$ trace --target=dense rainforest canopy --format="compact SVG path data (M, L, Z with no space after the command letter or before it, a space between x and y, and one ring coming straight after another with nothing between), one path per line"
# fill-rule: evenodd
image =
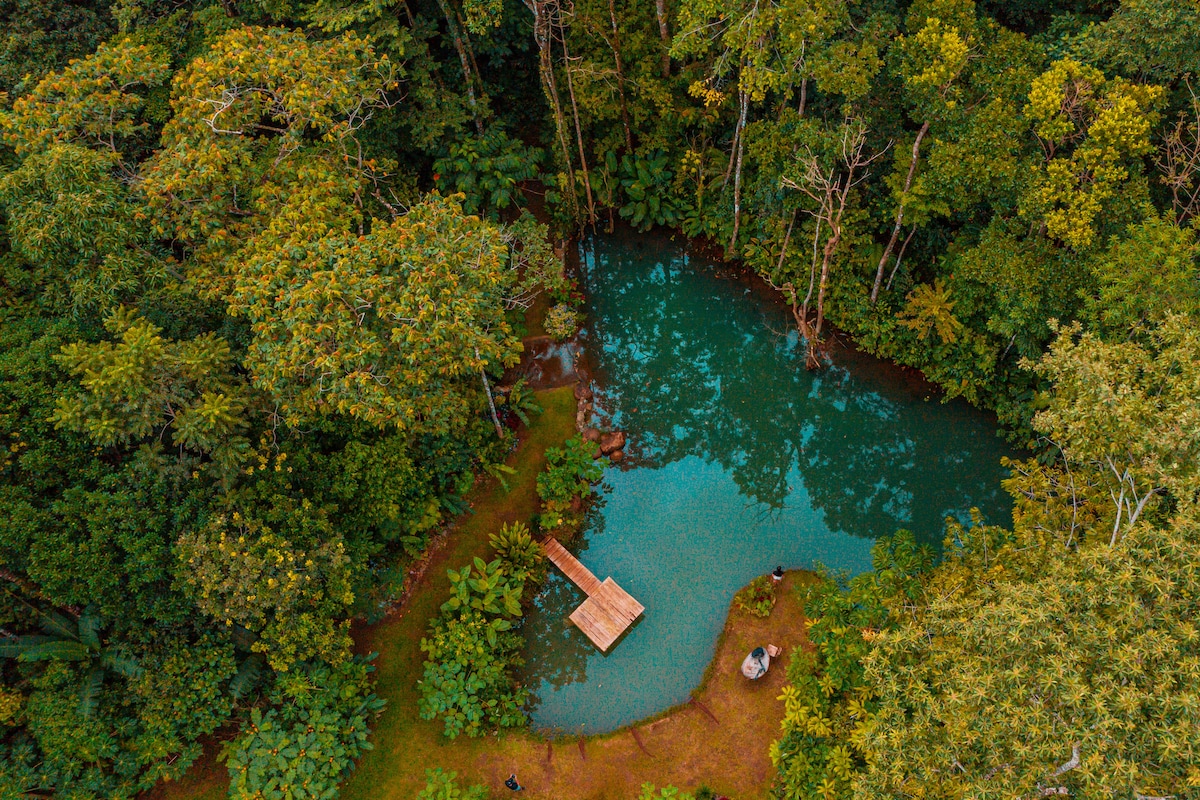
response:
M233 798L332 797L379 711L366 658L351 656L350 620L378 616L402 591L404 569L514 443L494 407L517 399L493 389L520 354L525 310L544 291L570 316L571 291L553 245L588 225L669 226L741 260L780 292L820 369L823 339L835 324L870 352L919 369L948 393L992 410L1033 457L1012 466L1012 528L951 526L939 567L903 535L879 547L877 571L810 596L816 652L794 664L776 762L780 797L1188 797L1200 794L1200 245L1195 214L1200 210L1200 6L1193 0L232 0L0 0L0 693L0 797L125 798L188 770L207 735L225 726ZM520 208L535 199L543 224Z

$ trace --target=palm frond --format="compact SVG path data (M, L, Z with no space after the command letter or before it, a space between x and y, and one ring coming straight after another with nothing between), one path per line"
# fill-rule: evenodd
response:
M252 647L258 639L258 635L246 628L236 623L229 628L230 637L235 648L244 651L250 651Z
M91 671L80 687L80 700L78 709L81 716L90 717L94 715L98 702L99 695L102 688L104 677L104 668L96 665Z
M253 654L242 660L237 672L230 682L229 689L234 698L239 700L255 687L260 680L262 672L262 658L257 654Z
M31 645L27 647L18 655L18 659L24 662L42 661L52 659L58 659L68 661L81 661L88 660L92 654L90 650L80 642L74 639L59 639L51 637L46 637L49 641Z
M101 647L99 633L103 623L93 606L89 606L80 618L77 625L79 640L92 650L99 651Z
M18 658L30 647L52 641L59 641L56 637L37 635L27 635L7 638L0 641L0 658Z
M123 677L131 679L140 677L144 673L143 669L135 658L123 649L110 646L102 652L100 662L103 667Z
M79 636L78 625L74 620L58 611L40 611L41 626L47 634L61 638L78 640Z

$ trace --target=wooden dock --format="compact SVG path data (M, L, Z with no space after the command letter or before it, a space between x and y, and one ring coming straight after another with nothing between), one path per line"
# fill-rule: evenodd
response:
M554 538L547 536L541 544L547 557L574 583L589 597L568 617L602 652L606 652L634 621L644 612L645 608L622 588L610 576L601 582Z

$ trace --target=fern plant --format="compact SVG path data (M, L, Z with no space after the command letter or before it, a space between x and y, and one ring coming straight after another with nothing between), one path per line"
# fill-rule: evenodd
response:
M529 389L524 378L519 378L506 395L502 396L499 402L507 407L510 412L526 425L530 425L530 416L543 413L543 409L538 403L533 390Z

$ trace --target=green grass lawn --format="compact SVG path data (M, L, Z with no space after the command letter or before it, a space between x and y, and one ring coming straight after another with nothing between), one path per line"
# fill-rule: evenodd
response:
M418 719L416 682L423 671L423 655L418 644L432 618L449 595L448 568L460 568L476 556L489 557L488 537L506 522L527 521L537 512L536 476L545 465L545 448L557 446L574 433L575 405L572 386L537 393L545 412L535 420L509 463L517 473L508 477L509 491L492 481L475 495L471 512L456 523L444 548L435 554L423 580L399 614L357 634L355 648L363 652L377 651L377 693L389 703L386 711L378 721L371 739L375 749L365 754L343 789L342 797L348 800L376 800L380 798L413 798L424 785L424 769L435 766L464 768L486 749L496 749L497 738L470 739L464 736L450 743L442 734L443 723Z

